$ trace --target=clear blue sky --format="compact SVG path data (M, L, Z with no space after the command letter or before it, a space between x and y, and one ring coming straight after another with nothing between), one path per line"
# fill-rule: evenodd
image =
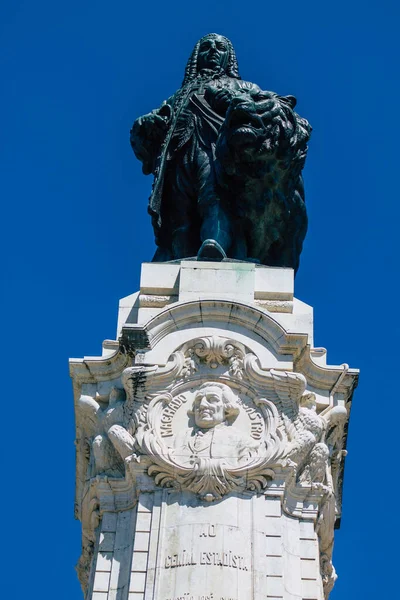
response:
M2 592L5 599L80 600L81 593L73 567L80 553L80 524L73 519L74 485L74 424L72 389L68 374L67 358L100 354L102 339L115 337L118 299L137 290L141 262L150 260L155 249L146 206L152 180L144 177L128 143L132 120L155 107L179 87L188 55L197 39L211 30L229 36L235 45L242 77L272 91L298 96L298 110L314 127L305 174L306 195L310 224L296 284L296 296L315 307L315 345L328 347L328 362L361 368L360 387L356 390L351 419L345 477L342 528L337 532L334 559L339 577L331 600L395 598L397 589L397 478L393 471L397 463L398 411L398 303L399 225L398 186L399 92L398 3L382 0L256 2L173 2L97 1L3 0L0 7L0 99L1 115L0 174L3 215L1 242L3 366L3 461Z

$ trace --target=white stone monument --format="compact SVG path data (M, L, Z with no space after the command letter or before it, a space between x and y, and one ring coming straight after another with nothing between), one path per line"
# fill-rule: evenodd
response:
M173 263L146 263L142 267L140 291L120 300L117 341L104 341L102 356L71 360L76 412L76 517L82 521L82 553L77 568L86 600L319 600L327 598L337 576L331 561L335 525L340 523L342 482L348 417L359 371L345 365L327 366L325 349L313 347L313 309L293 296L293 270L238 262L201 262L184 260Z

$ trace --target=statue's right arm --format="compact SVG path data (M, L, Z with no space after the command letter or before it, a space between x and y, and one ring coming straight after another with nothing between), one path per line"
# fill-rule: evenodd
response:
M161 146L164 140L171 119L172 109L170 103L164 102L161 107L145 115L138 118L133 125L130 134L130 142L133 150L136 156L142 163L142 172L147 175L154 172L156 160L159 154Z

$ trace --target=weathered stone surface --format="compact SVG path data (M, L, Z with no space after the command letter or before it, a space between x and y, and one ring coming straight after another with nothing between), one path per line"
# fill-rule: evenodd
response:
M174 265L144 265L139 296L129 296L120 303L119 342L105 342L106 356L71 361L76 408L77 436L76 516L82 520L83 551L78 570L88 600L167 600L299 598L326 599L336 578L332 563L333 527L341 512L341 486L349 410L358 372L345 365L327 367L325 351L312 348L312 309L293 297L293 271L244 264L188 262ZM133 317L133 307L140 295L157 296L175 296L175 302L156 308L147 322L141 307ZM293 313L273 313L256 304L258 299L292 303ZM157 268L157 278L153 281L148 273ZM237 294L236 283L243 277L243 285ZM203 270L195 279L191 271Z

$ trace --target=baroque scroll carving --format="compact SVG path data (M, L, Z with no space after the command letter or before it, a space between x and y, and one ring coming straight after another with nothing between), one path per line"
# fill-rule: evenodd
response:
M80 442L87 451L79 454L85 457L80 467L82 489L89 488L93 478L109 480L126 478L134 487L138 468L144 469L156 486L190 491L209 502L221 499L230 492L261 492L278 477L285 482L286 493L292 489L319 497L319 515L317 527L321 553L321 574L326 596L332 587L336 576L332 565L333 525L336 514L337 490L341 462L344 455L343 441L347 412L344 407L337 406L318 414L315 395L308 391L305 377L300 373L261 368L257 356L236 340L215 336L206 336L192 340L173 353L165 367L146 367L134 366L123 369L119 386L112 388L108 399L82 395L78 403L78 426L81 433ZM89 535L83 554L85 561L79 566L84 586L86 582L92 542ZM87 506L85 511L88 531L94 531L97 512ZM93 504L95 496L86 494Z
M261 369L256 356L238 342L215 336L194 339L173 354L165 369L155 369L151 381L138 397L138 367L126 367L121 378L123 390L113 389L107 407L103 409L94 397L81 396L78 406L86 441L90 446L87 468L92 476L124 477L124 466L145 456L151 461L148 472L159 486L171 486L189 490L208 500L219 499L231 491L246 490L262 490L274 475L274 468L286 469L295 485L305 485L322 490L334 486L341 451L333 409L331 417L317 415L314 393L306 393L306 379L299 373ZM335 465L327 481L328 462ZM157 389L159 382L163 384L162 390Z

